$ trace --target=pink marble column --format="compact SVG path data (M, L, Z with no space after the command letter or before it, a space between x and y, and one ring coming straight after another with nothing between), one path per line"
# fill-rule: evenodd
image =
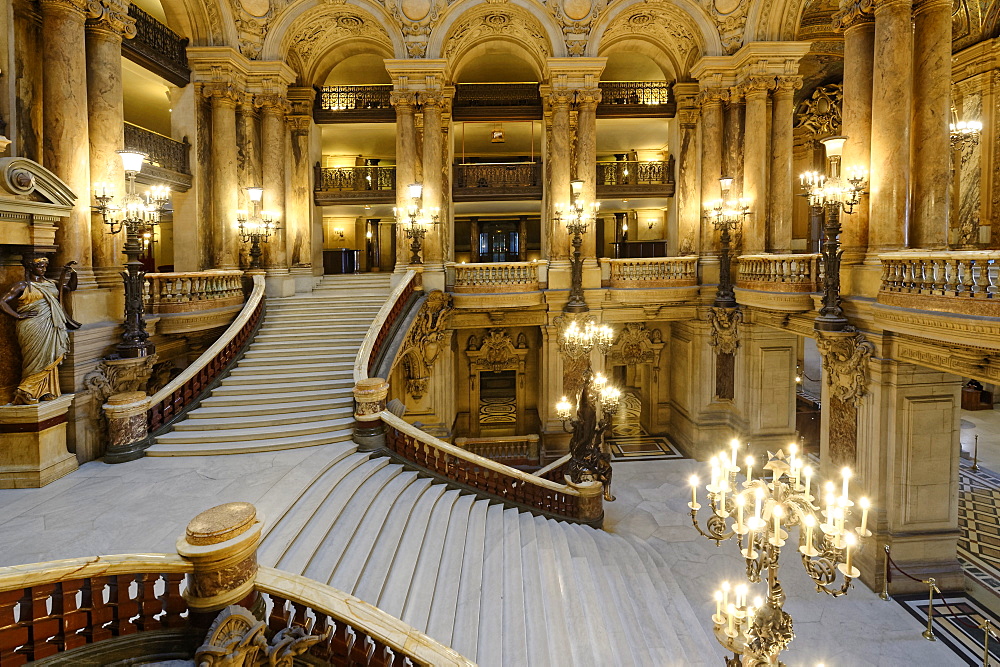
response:
M442 209L445 197L443 190L443 166L442 158L444 151L442 125L443 106L447 104L447 98L439 91L423 92L419 95L423 116L422 162L423 166L423 206L427 209ZM424 271L437 272L443 271L444 257L444 236L453 234L444 217L426 234L423 251Z
M750 200L752 213L744 224L742 253L758 253L766 251L768 202L767 197L767 176L769 164L767 125L767 95L774 82L773 77L752 77L745 85L746 112L744 130L743 155L743 180L742 197Z
M408 186L416 181L417 151L416 127L414 114L416 102L415 93L407 91L392 91L391 102L396 111L396 208L403 212L412 202L407 193ZM405 234L405 227L399 219L396 225L396 247L395 272L405 271L410 259L409 245L410 241Z
M793 171L793 151L794 91L800 87L802 82L801 77L795 76L778 77L777 86L772 95L772 124L768 242L768 249L777 253L790 253L792 249L792 225L794 198Z
M586 203L597 202L596 181L597 142L596 117L596 110L601 98L600 88L587 88L576 91L577 117L577 136L576 149L577 159L576 170L577 178L583 181L581 200ZM583 237L582 254L584 258L596 258L596 232L595 225L591 225L590 231Z
M911 146L913 211L910 241L913 247L939 249L947 247L950 222L951 152L949 128L951 99L952 6L950 0L922 0L914 5L914 36L912 142Z
M701 247L700 231L702 215L702 205L699 185L697 127L699 113L697 105L697 83L677 83L674 88L678 103L679 142L675 154L676 162L678 166L676 184L678 230L677 251L679 255L697 254Z
M239 203L239 185L238 180L236 110L240 94L232 83L220 83L205 84L202 92L211 99L212 133L210 161L212 177L212 267L218 269L238 269L235 225Z
M568 205L571 200L570 184L571 176L570 149L570 108L574 94L570 91L552 91L548 96L548 103L551 113L551 141L546 154L548 182L544 185L548 196L548 204L550 211L547 232L549 240L549 260L569 260L569 236L563 223L557 222L554 213L559 205Z
M102 0L89 4L89 18L86 23L87 83L90 150L90 171L92 183L108 183L119 197L124 194L125 176L120 156L115 152L123 148L123 101L121 51L123 37L132 38L136 35L135 20L127 15L128 3L122 0ZM120 287L122 283L120 273L123 260L121 252L124 234L111 235L100 214L94 213L91 222L94 274L100 287Z
M43 81L43 164L65 182L77 198L69 216L61 221L56 234L57 253L53 265L60 266L70 261L78 262L79 289L97 288L92 269L90 158L87 95L87 71L84 26L87 3L82 0L40 0L44 54L38 54L42 61Z
M288 273L288 261L286 241L287 236L285 202L286 191L285 174L285 158L287 147L285 127L285 116L288 105L286 100L279 94L256 95L254 102L262 111L262 184L264 188L262 204L262 210L270 212L277 218L279 228L272 236L269 242L263 245L263 266L269 274Z
M701 118L702 140L701 167L701 191L700 214L706 203L718 199L721 195L719 180L722 176L723 110L722 101L726 93L714 89L702 92ZM718 247L714 227L700 216L700 224L702 231L701 253L711 253Z
M315 95L313 88L295 87L288 89L288 97L291 108L286 118L286 123L289 129L289 180L286 184L286 241L292 273L299 271L300 278L313 275L313 241L313 165L311 155L311 134L313 130L312 112Z
M842 132L847 138L843 148L842 166L846 169L857 166L869 169L871 164L872 112L875 25L868 3L857 0L847 6L834 17L834 26L844 29L844 65L842 119ZM863 262L869 240L869 196L864 196L852 215L841 216L843 231L841 239L844 250L843 263L852 264Z
M910 176L913 40L911 22L911 0L877 0L875 7L875 26L872 113L872 134L870 188L871 194L871 219L877 222L870 226L869 253L906 248L910 221Z

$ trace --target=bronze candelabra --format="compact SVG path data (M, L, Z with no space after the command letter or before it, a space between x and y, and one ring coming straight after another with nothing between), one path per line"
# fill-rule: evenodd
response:
M750 213L750 200L743 198L730 201L729 196L733 181L730 177L720 178L721 199L706 204L706 216L720 234L720 255L719 282L714 307L735 308L737 304L734 294L731 273L731 258L730 254L731 232L740 226Z

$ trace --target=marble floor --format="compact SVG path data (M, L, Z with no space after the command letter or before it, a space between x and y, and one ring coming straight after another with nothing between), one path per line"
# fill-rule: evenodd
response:
M962 453L963 458L972 458L974 454L976 436L979 435L978 454L979 465L1000 474L1000 409L975 411L961 410L961 426L960 433Z
M94 462L40 490L0 490L0 564L8 565L90 555L131 552L170 552L189 519L205 508L227 501L243 500L255 503L265 517L277 517L314 475L314 457L322 456L321 447L272 453L198 457L148 458L115 466ZM710 630L711 595L721 580L741 577L741 560L728 542L718 548L693 531L686 506L688 476L704 466L689 460L615 462L615 502L607 505L606 527L610 532L634 536L653 546L672 566L667 574L678 582L686 598L671 602L677 618L663 620L679 627L697 623ZM880 601L868 588L858 587L845 598L834 599L814 593L802 569L791 560L782 576L789 598L787 609L794 616L797 638L784 662L790 666L929 665L937 667L966 664L940 642L930 643L920 637L921 627L900 605ZM721 647L705 646L706 658L715 654L721 663Z

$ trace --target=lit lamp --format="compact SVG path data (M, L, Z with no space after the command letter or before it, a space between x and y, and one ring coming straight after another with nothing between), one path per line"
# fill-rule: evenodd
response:
M555 214L556 222L564 224L572 238L573 254L571 261L571 287L568 301L564 308L564 312L585 312L589 309L586 303L582 286L582 237L588 230L590 221L594 219L599 209L599 201L588 205L581 201L582 189L584 184L582 180L572 180L571 185L571 200L569 205L561 204L556 206Z
M136 358L148 356L156 350L148 340L148 334L145 329L143 294L144 272L139 258L144 249L144 237L152 238L153 226L157 224L170 195L168 187L152 187L143 197L135 193L135 181L146 155L137 151L119 150L126 177L125 195L115 203L114 185L105 183L94 183L94 197L97 203L93 208L100 213L111 234L117 234L124 230L125 236L123 251L127 258L123 275L125 294L125 315L122 338L116 349L118 356L122 358Z
M259 244L268 242L271 236L278 228L272 213L260 211L263 189L259 187L248 187L244 188L251 203L251 211L238 211L237 216L239 236L242 242L251 244L249 270L256 270L261 269L261 262L262 250Z
M974 120L970 121L959 120L955 108L951 108L951 121L949 125L951 145L953 149L962 150L967 146L973 146L978 145L983 126L982 122Z
M602 444L611 426L613 417L620 407L621 391L608 383L608 379L599 373L595 375L588 366L583 387L577 405L571 404L565 395L555 406L556 416L562 421L564 431L574 434L569 444L570 460L568 464L569 477L574 484L600 481L604 488L604 497L608 502L615 500L610 491L611 475L610 455L605 453Z
M824 500L825 510L821 510L817 499L811 495L811 470L798 455L797 445L791 444L788 457L781 451L771 454L760 475L754 476L752 458L747 458L746 475L735 459L740 442L734 440L729 451L723 451L711 460L711 482L705 487L710 515L704 529L698 524L698 477L691 477L692 492L689 507L693 524L699 533L718 544L735 537L737 548L746 561L746 576L749 584L760 584L765 570L767 594L749 602L749 589L746 584L732 585L724 581L715 595L715 613L712 617L716 638L724 648L734 653L734 659L726 664L759 665L779 665L778 656L794 638L792 617L782 609L785 597L778 575L781 550L785 547L797 554L817 590L835 597L844 596L860 573L854 564L861 540L872 535L866 524L871 506L867 499L861 497L856 505L862 509L859 525L849 526L847 519L853 515L855 504L847 494L852 471L842 469L842 493L831 492ZM789 534L799 525L799 537L794 541Z
M406 216L405 231L407 238L411 238L411 264L422 264L420 253L423 239L431 225L438 222L440 209L436 208L429 210L422 209L422 184L414 183L407 186L407 193L412 203L402 211L396 208L392 209L398 225L401 214Z
M841 211L851 215L867 188L867 170L857 166L849 168L845 180L841 175L842 150L847 137L835 136L823 140L828 162L828 172L826 176L813 171L800 175L800 184L810 204L811 216L821 222L823 233L821 252L824 264L824 288L823 305L814 323L815 329L823 331L842 331L849 325L840 305L840 255Z
M705 206L705 215L720 233L720 272L719 285L714 303L714 307L733 308L737 306L732 284L730 251L731 237L730 232L738 227L750 214L750 200L745 198L730 199L729 195L734 179L724 176L720 181L721 199L709 202Z

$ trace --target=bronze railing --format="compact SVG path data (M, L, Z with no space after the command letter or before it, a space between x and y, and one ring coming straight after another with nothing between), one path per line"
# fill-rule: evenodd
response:
M453 104L455 108L466 107L498 107L541 106L541 100L538 83L476 83L474 84L457 84Z
M124 122L124 147L147 154L146 160L149 164L181 174L191 175L189 156L190 146L186 137L179 141L133 124Z
M395 190L395 167L389 166L356 166L352 167L316 167L315 191L320 192L354 192L377 191L390 191Z
M602 94L601 105L636 105L659 106L670 104L673 100L672 84L660 82L601 81L599 85Z
M459 164L455 165L455 188L483 188L506 189L540 187L541 181L541 162L530 162L528 163L479 163Z
M674 162L672 156L666 161L603 161L597 162L597 186L659 185L672 183Z
M353 111L365 109L391 109L390 96L392 89L392 84L375 84L371 85L357 85L325 86L321 88L316 98L316 105L318 109L325 111Z
M189 40L178 35L131 2L128 8L128 15L135 19L137 33L134 38L122 40L122 53L131 60L161 76L176 85L183 87L190 82L190 71L187 60L186 51Z

